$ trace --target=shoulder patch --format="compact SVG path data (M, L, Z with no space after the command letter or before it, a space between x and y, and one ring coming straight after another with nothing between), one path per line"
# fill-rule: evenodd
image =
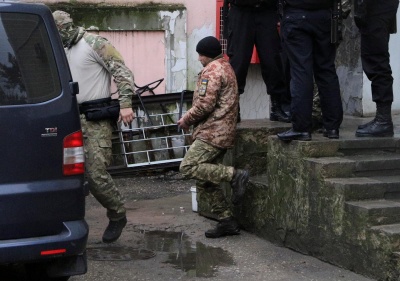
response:
M199 96L205 96L206 94L208 82L208 79L202 79L201 82L199 89Z

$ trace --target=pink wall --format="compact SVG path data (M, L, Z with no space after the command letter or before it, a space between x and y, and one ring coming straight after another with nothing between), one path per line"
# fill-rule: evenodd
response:
M100 32L101 35L109 39L112 44L117 48L124 58L126 65L130 68L134 75L135 85L142 86L161 78L165 78L165 56L164 35L164 31L151 31L147 32L141 31L108 31L106 32ZM154 90L156 94L165 93L165 82L163 82Z

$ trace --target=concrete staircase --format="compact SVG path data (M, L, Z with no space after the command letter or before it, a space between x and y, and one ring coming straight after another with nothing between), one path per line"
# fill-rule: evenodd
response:
M294 141L289 143L280 142L275 136L277 132L286 129L277 127L259 130L251 127L240 130L237 144L232 153L232 161L235 166L251 170L253 176L246 192L244 204L234 210L244 228L276 243L379 280L400 280L400 154L398 138L368 138L342 137L338 140L329 140L316 134L311 142Z
M339 148L336 156L331 157L311 158L307 159L311 165L321 172L324 187L332 189L334 197L341 200L343 209L341 225L343 232L336 237L341 248L339 256L327 254L327 260L331 260L337 264L380 280L399 280L399 264L398 253L400 249L400 156L398 149L398 139L388 138L390 139L344 140L340 142Z

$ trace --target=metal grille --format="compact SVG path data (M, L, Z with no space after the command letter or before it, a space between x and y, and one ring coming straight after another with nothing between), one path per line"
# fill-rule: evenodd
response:
M224 38L223 34L224 28L228 28L225 25L223 18L223 0L217 0L216 3L216 12L217 10L216 17L216 36L219 40L221 44L223 53L225 57L225 58L229 59L227 55L227 38ZM250 63L252 64L256 64L260 63L257 52L255 47L254 45L252 57Z
M223 54L226 54L227 46L227 38L226 40L223 36L224 27L223 12L223 6L219 7L219 26L220 24L219 33L219 40L221 44L222 48Z
M124 164L124 166L129 168L133 167L171 163L176 162L180 162L189 148L191 141L191 133L179 129L174 120L178 120L178 113L165 113L146 116L136 117L134 126L128 127L120 126L118 132Z

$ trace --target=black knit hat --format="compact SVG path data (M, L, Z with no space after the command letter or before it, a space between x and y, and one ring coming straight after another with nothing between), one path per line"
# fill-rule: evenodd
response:
M218 39L212 36L209 36L204 38L199 41L196 47L196 51L201 55L203 55L210 58L214 58L222 54L222 48L220 43Z

